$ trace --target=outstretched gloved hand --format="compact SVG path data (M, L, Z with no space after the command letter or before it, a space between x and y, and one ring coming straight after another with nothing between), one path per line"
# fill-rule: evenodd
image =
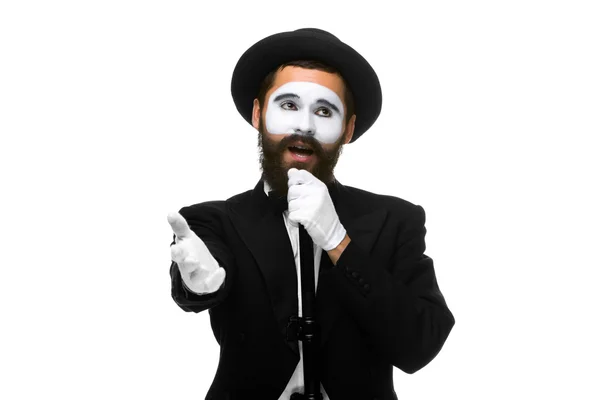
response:
M176 262L180 271L184 284L192 291L201 294L212 293L218 290L224 281L225 277L225 271L214 258L204 243L190 228L183 216L178 213L170 213L167 219L176 237L176 244L171 246L171 259Z
M309 172L302 169L290 168L288 172L288 218L292 221L302 224L311 237L314 243L326 251L336 248L342 241L347 234L339 219L326 185Z

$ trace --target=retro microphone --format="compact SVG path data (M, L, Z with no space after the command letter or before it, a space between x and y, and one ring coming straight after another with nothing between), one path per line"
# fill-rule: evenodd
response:
M290 400L322 400L322 395L320 391L320 383L318 375L318 357L320 329L316 321L315 316L316 307L315 300L315 275L314 264L313 241L304 227L299 223L299 235L301 271L302 316L294 317L290 318L290 325L296 325L295 333L296 339L302 341L303 349L304 389L304 394L298 393L292 394Z
M299 246L301 278L302 316L292 315L289 319L286 331L288 341L302 341L304 381L304 393L293 393L289 400L322 400L322 395L320 391L320 383L318 372L320 330L315 317L316 309L314 255L313 242L310 236L302 224L299 224ZM286 197L278 197L272 190L269 194L269 199L276 210L282 212L288 209L288 203Z

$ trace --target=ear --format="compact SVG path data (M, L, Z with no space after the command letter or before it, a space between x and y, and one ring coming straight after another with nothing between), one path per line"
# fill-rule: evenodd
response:
M259 102L257 98L255 98L253 103L252 120L252 124L254 128L258 130L259 128L259 124L261 113Z
M346 126L345 138L344 139L344 144L348 144L351 140L353 136L354 130L355 128L356 114L353 114Z

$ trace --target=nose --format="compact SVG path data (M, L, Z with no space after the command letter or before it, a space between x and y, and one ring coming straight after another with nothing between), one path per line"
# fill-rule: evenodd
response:
M309 110L305 110L298 121L298 125L296 129L295 128L295 133L302 135L310 136L314 136L316 132L316 128L314 124L314 120L312 114Z

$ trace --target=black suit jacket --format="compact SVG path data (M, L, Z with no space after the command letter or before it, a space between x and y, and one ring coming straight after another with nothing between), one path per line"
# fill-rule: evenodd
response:
M425 213L421 207L395 197L375 194L334 182L328 187L341 222L351 240L334 267L326 251L322 253L317 292L317 319L321 325L320 379L331 400L366 399L395 399L392 371L394 366L408 373L413 373L429 363L439 352L454 324L454 319L437 284L432 259L425 255ZM217 372L206 399L277 399L286 386L299 360L298 343L286 340L286 325L290 316L297 313L296 270L290 241L281 213L274 210L264 192L263 182L259 181L254 189L237 195L225 201L212 201L182 208L180 212L226 272L225 285L213 294L197 295L183 285L177 265L171 264L172 298L184 311L197 312L209 309L212 329L221 349Z

